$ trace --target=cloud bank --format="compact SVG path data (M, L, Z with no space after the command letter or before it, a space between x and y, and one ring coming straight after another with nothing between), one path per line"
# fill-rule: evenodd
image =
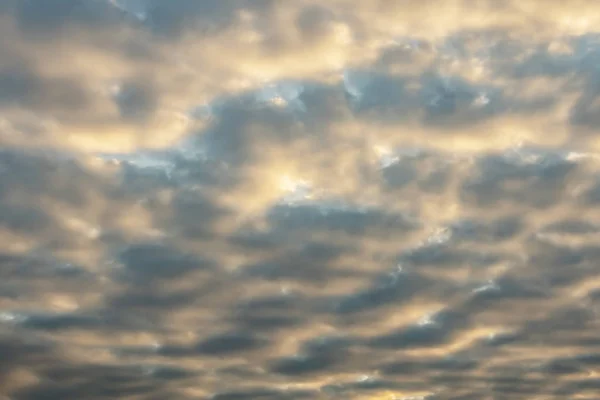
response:
M597 135L600 91L598 6L588 1L345 0L280 2L269 0L0 0L0 355L0 395L8 399L431 399L592 399L598 389L600 277L596 261L600 252L600 185Z

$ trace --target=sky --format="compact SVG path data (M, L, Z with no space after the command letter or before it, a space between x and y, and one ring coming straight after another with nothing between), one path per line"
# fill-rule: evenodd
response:
M223 400L371 399L382 400L514 400L597 399L600 388L600 57L600 4L583 0L0 0L0 400L202 399Z

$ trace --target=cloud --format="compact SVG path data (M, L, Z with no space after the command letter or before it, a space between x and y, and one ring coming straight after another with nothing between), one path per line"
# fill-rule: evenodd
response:
M305 2L284 5L267 1L256 2L234 1L224 3L177 1L166 3L149 1L119 1L61 0L52 2L26 1L7 5L3 15L5 36L13 39L1 48L9 60L20 60L18 65L4 65L1 70L5 103L22 103L9 113L9 123L19 119L22 112L34 108L49 137L42 143L49 145L59 140L62 146L85 151L106 150L132 150L138 147L162 147L180 139L199 123L189 118L189 111L198 105L211 102L216 96L260 87L265 83L289 78L339 83L343 70L357 68L367 70L373 66L388 73L402 70L402 65L420 65L420 69L404 71L410 76L394 76L387 85L380 79L369 83L359 109L366 107L380 115L385 109L380 106L373 109L368 91L375 90L377 102L402 103L385 113L411 116L414 107L420 107L428 122L449 128L449 122L472 123L495 115L515 103L493 98L504 90L518 89L509 81L474 84L465 80L500 68L519 77L560 76L587 66L591 57L582 41L571 53L551 54L543 48L552 44L548 31L562 28L567 38L577 37L579 26L591 26L592 22L585 7L564 9L553 3L549 15L562 12L563 18L537 17L537 34L531 36L531 43L521 43L504 33L507 26L524 32L529 25L518 21L533 20L536 3L520 10L512 2L499 9L490 3L469 11L472 19L451 19L462 7L456 2L444 3L445 12L436 20L428 10L439 6L435 1L418 8L392 1L352 7L353 13L344 12L347 2L339 1L324 7ZM440 84L415 81L430 98L424 104L411 94L414 75L426 71L450 76L450 88ZM578 106L572 121L586 124L584 106ZM517 61L529 46L537 46L539 55L527 55L525 61ZM25 136L5 137L10 143L33 144ZM389 55L401 53L410 60L403 63ZM101 143L93 140L98 134L107 137ZM478 108L468 106L473 102L486 104ZM507 55L502 48L515 49ZM301 62L307 55L313 62ZM418 27L411 21L422 21Z
M411 399L572 397L593 395L598 303L598 170L596 133L598 82L597 6L591 2L525 1L331 1L324 5L310 0L294 1L29 0L0 2L0 234L0 394L16 399L59 398L210 398L215 399L384 398Z

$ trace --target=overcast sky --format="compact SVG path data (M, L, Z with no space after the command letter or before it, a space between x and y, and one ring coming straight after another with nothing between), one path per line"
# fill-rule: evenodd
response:
M600 3L585 0L0 0L0 400L203 399L225 400L278 399L514 400L597 399L600 388L600 39Z

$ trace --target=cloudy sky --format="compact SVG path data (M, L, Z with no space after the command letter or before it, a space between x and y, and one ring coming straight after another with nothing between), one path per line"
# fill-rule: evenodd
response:
M0 400L203 399L225 400L276 399L516 400L597 399L600 388L600 37L600 4L585 0L0 0Z

